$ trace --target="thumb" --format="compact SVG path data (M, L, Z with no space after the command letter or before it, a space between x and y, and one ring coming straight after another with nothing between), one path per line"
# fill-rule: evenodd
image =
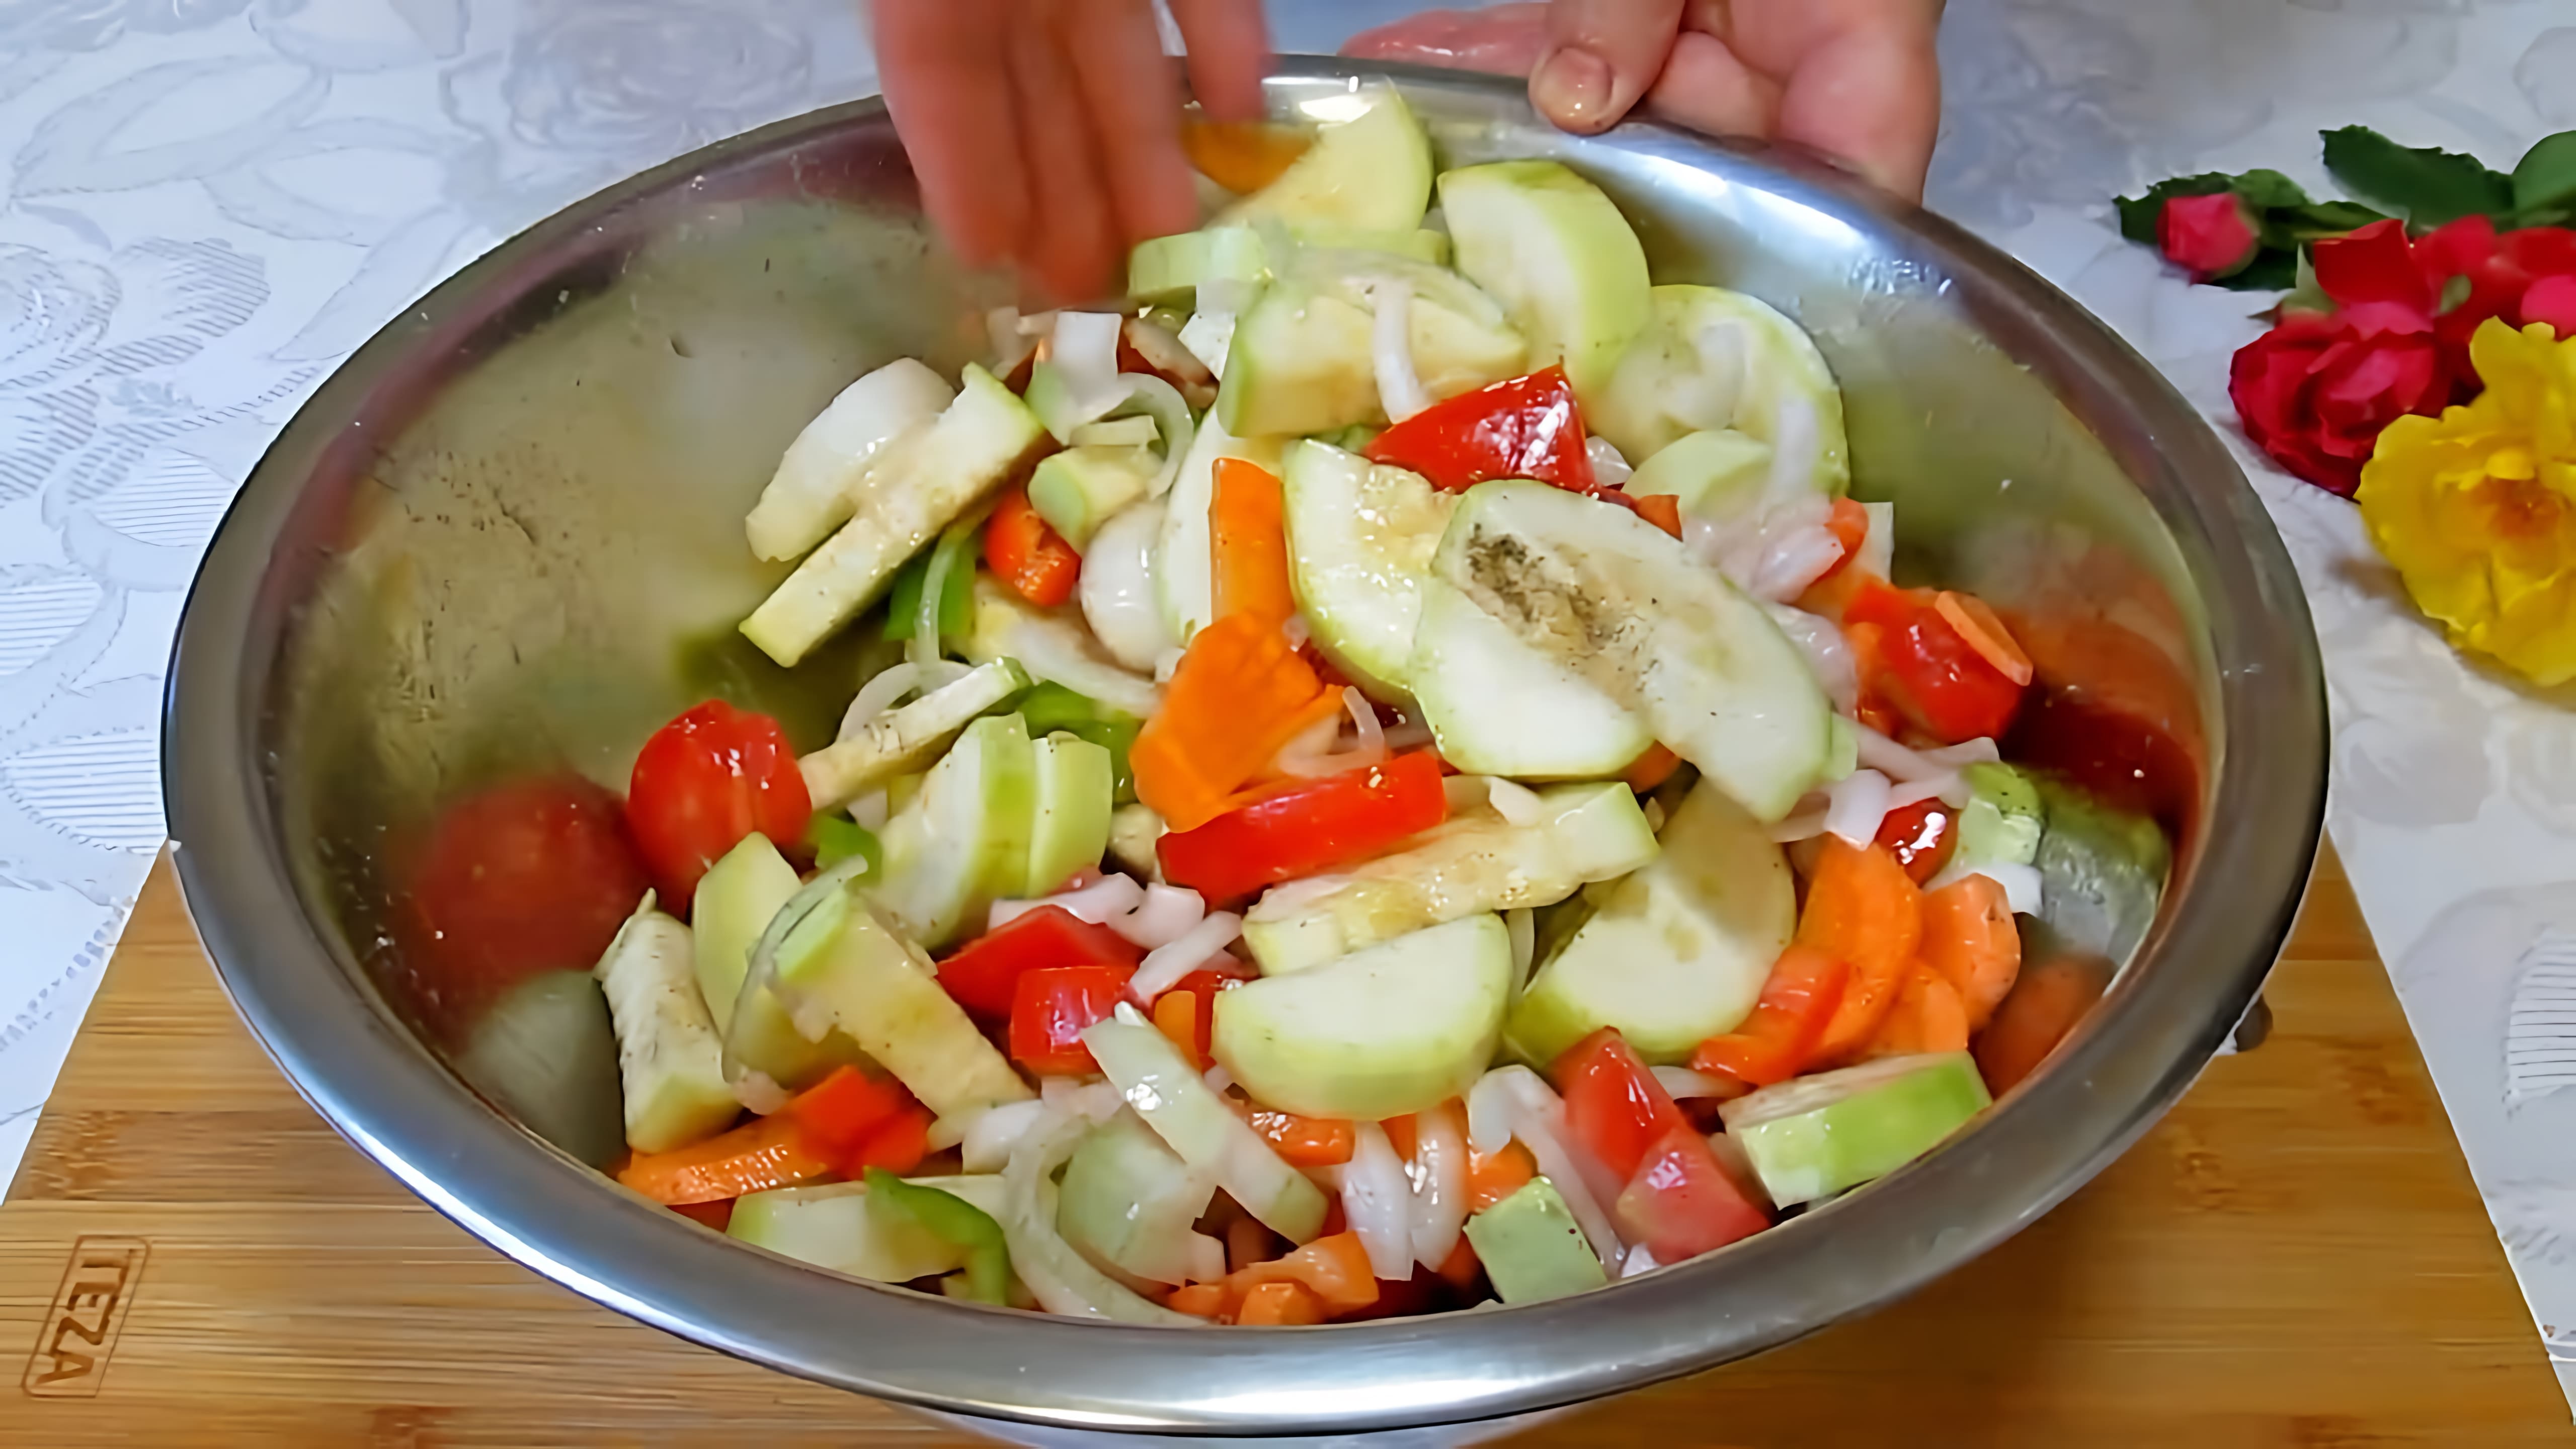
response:
M1529 84L1532 103L1547 119L1565 130L1586 134L1602 132L1622 119L1652 87L1675 41L1684 9L1684 0L1554 0L1548 7L1548 42Z

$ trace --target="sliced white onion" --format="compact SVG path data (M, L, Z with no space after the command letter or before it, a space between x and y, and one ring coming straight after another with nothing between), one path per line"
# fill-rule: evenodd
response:
M1195 891L1156 883L1145 886L1140 902L1126 914L1111 918L1105 923L1129 941L1150 951L1169 945L1200 925L1206 914L1204 899Z
M1166 380L1153 374L1125 373L1114 379L1125 395L1113 409L1121 413L1140 410L1154 420L1161 435L1162 462L1146 491L1149 498L1163 497L1175 480L1195 440L1194 416L1184 396Z
M1660 1065L1652 1068L1652 1073L1668 1095L1677 1100L1728 1096L1732 1089L1714 1076L1680 1066Z
M1488 1072L1471 1088L1467 1096L1468 1134L1472 1150L1479 1156L1490 1156L1503 1150L1511 1141L1510 1112L1510 1086L1503 1074L1508 1068Z
M1879 771L1896 782L1907 783L1937 778L1954 770L1956 766L1901 745L1865 724L1849 720L1856 735L1858 764Z
M1660 1266L1646 1244L1640 1243L1630 1248L1615 1275L1621 1279L1633 1278L1651 1271Z
M1822 809L1797 811L1771 827L1768 836L1776 844L1791 844L1824 835L1827 828L1827 812Z
M1785 387L1771 422L1772 470L1765 487L1773 500L1810 498L1830 509L1830 504L1816 492L1816 472L1823 445L1814 402Z
M1073 424L1097 420L1129 395L1117 369L1117 349L1124 319L1118 314L1066 311L1056 314L1048 360L1064 380L1070 398Z
M1187 393L1196 393L1204 400L1212 400L1216 379L1201 359L1188 349L1174 332L1142 317L1128 317L1123 326L1124 339L1151 368L1171 379Z
M1874 769L1862 768L1829 787L1824 831L1858 847L1866 847L1874 841L1890 807L1891 783L1886 775Z
M1943 768L1963 768L1970 764L1998 762L2001 758L1999 747L1994 739L1982 736L1954 745L1918 752L1924 758Z
M1633 477L1634 468L1614 444L1596 434L1586 438L1586 452L1593 469L1596 485L1604 489L1620 489Z
M1534 963L1535 945L1534 909L1524 906L1508 910L1504 914L1513 962L1513 993L1515 997L1528 980Z
M1148 499L1118 513L1100 527L1083 556L1078 581L1078 597L1084 620L1103 649L1121 666L1141 675L1150 672L1172 641L1159 606L1154 570L1167 505L1160 499Z
M1158 685L1168 683L1176 672L1185 655L1185 650L1177 644L1166 649L1155 658L1153 669L1153 680Z
M1407 1171L1411 1195L1409 1220L1413 1261L1423 1266L1438 1269L1455 1250L1467 1215L1468 1150L1463 1131L1452 1109L1445 1105L1415 1115L1416 1149Z
M1188 1264L1184 1271L1189 1282L1213 1283L1227 1276L1227 1258L1224 1242L1206 1234L1191 1232L1187 1244Z
M1410 338L1412 287L1400 277L1377 280L1370 287L1373 311L1372 358L1382 406L1391 422L1401 422L1428 408L1432 401L1416 370Z
M988 912L987 930L996 929L1027 912L1049 904L1060 907L1079 919L1092 924L1116 924L1143 901L1146 889L1126 875L1112 873L1082 888L1043 898L995 901Z
M1463 774L1444 777L1442 783L1447 809L1453 815L1473 811L1490 803L1489 777Z
M1232 912L1218 912L1207 915L1179 937L1149 952L1127 984L1128 993L1136 1000L1147 1005L1227 947L1241 935L1242 917Z
M1985 875L2003 889L2010 909L2017 915L2039 915L2044 903L2044 877L2034 865L1995 861L1970 868L1954 862L1925 885L1927 892L1941 889L1969 875Z
M1785 602L1802 594L1844 557L1844 548L1839 538L1826 528L1810 525L1783 531L1769 538L1746 591L1759 600Z
M1495 811L1509 824L1516 827L1531 827L1540 824L1546 818L1546 807L1537 793L1505 777L1489 776L1487 780L1488 799Z
M1927 800L1938 798L1959 808L1964 808L1969 791L1963 778L1956 771L1894 786L1889 793L1888 808L1891 812L1908 808Z
M1084 1080L1050 1074L1040 1079L1040 1105L1050 1111L1069 1117L1077 1117L1096 1123L1105 1123L1125 1105L1115 1084L1096 1078Z
M858 797L849 804L848 811L855 823L872 832L883 830L890 816L891 807L888 792L881 788Z
M1180 341L1220 380L1225 374L1231 343L1236 329L1238 308L1219 308L1207 296L1207 287L1201 289L1201 309L1185 323L1179 334Z
M1667 822L1667 816L1661 801L1650 796L1642 803L1641 812L1646 819L1651 833L1659 836Z
M1153 684L1087 652L1081 631L1051 617L1022 619L1010 632L1007 649L1033 678L1062 685L1099 703L1142 719L1152 716L1160 706L1160 695Z
M842 720L837 737L839 741L846 742L857 736L872 721L913 692L922 673L918 666L904 661L885 669L867 681L852 700Z
M1883 580L1892 576L1893 526L1894 504L1889 501L1862 505L1868 517L1868 527L1855 561L1856 566Z
M1411 1194L1403 1159L1396 1154L1381 1125L1365 1121L1356 1126L1352 1157L1340 1172L1341 1204L1349 1227L1357 1233L1376 1277L1399 1281L1410 1278L1415 1257L1411 1226Z
M1220 1063L1209 1067L1203 1078L1206 1084L1212 1092L1223 1095L1234 1085L1230 1074Z
M1005 306L992 309L986 314L986 326L994 357L993 372L996 377L1009 378L1037 349L1037 333L1031 330L1031 319L1023 318L1015 307Z
M1014 1271L1046 1311L1062 1315L1189 1327L1204 1322L1161 1307L1107 1276L1087 1261L1062 1238L1055 1227L1058 1199L1053 1174L1070 1156L1091 1127L1080 1120L1050 1113L1022 1139L1004 1171L1004 1210L999 1216Z
M961 1144L964 1169L971 1173L999 1172L1005 1167L1010 1155L1031 1129L1047 1118L1051 1109L1043 1100L1018 1102L992 1107L973 1118L965 1129Z
M1293 613L1279 630L1292 651L1302 650L1311 639L1311 629L1302 614Z
M1160 427L1149 414L1102 420L1084 424L1072 430L1069 447L1151 447L1161 439Z

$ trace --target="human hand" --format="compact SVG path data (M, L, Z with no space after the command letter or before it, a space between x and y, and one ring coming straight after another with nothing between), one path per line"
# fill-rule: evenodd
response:
M1166 58L1150 0L869 0L874 41L887 103L913 163L926 212L970 266L1015 262L1054 301L1081 301L1113 288L1118 265L1134 242L1195 227L1199 211L1180 137L1181 95L1174 65ZM1169 0L1187 48L1191 85L1210 120L1254 120L1263 114L1261 82L1270 58L1260 0Z
M1942 0L1555 0L1547 4L1511 4L1467 12L1429 12L1355 38L1345 54L1528 75L1533 104L1561 128L1586 134L1605 130L1641 105L1658 120L1711 134L1776 139L1804 145L1838 160L1885 189L1919 200L1938 124L1940 92L1935 43Z

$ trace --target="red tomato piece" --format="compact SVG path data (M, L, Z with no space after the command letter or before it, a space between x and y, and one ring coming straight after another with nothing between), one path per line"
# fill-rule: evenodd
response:
M1363 452L1372 461L1411 469L1444 491L1462 491L1486 480L1514 478L1534 479L1586 494L1597 492L1582 419L1569 379L1560 365L1441 401L1377 436Z
M1071 598L1079 581L1080 554L1045 522L1028 501L1025 486L1016 486L1003 496L986 526L983 552L994 573L1032 603L1049 609L1063 604Z
M1945 866L1957 846L1956 815L1936 797L1891 812L1885 817L1875 842L1887 848L1918 885L1927 882Z
M1284 790L1219 816L1194 829L1163 835L1156 845L1168 881L1200 891L1214 906L1236 902L1267 885L1311 874L1382 853L1446 819L1447 802L1437 755L1425 749Z
M1108 927L1081 920L1061 906L1043 905L1028 911L962 947L936 967L937 980L968 1012L997 1021L1013 1014L1017 981L1027 972L1048 968L1094 965L1133 967L1141 962L1144 951Z
M1079 1075L1098 1071L1097 1062L1080 1037L1083 1030L1113 1014L1135 969L1115 964L1042 968L1024 973L1016 982L1008 1035L1011 1056L1030 1071L1041 1074Z
M1583 1039L1559 1057L1550 1072L1564 1101L1567 1133L1622 1181L1633 1176L1650 1147L1675 1128L1688 1128L1675 1102L1615 1029L1604 1027Z
M1678 1263L1759 1232L1771 1223L1764 1206L1722 1166L1707 1140L1687 1125L1676 1127L1651 1143L1640 1155L1640 1162L1612 1209L1623 1238L1644 1243L1658 1264Z
M1812 947L1792 944L1774 964L1753 1013L1735 1031L1705 1040L1694 1054L1692 1065L1703 1072L1722 1073L1756 1087L1782 1082L1804 1070L1842 1004L1853 970L1845 960Z
M470 1027L494 1000L531 975L550 970L587 970L597 962L648 886L616 797L582 777L565 774L501 785L448 806L436 823L408 887L408 933L417 939L411 959L424 1016L459 1032Z
M638 756L630 784L627 818L664 910L684 915L700 878L711 865L752 833L762 833L784 850L800 843L814 811L792 745L776 720L714 699L691 709L656 731Z
M1874 666L1862 683L1920 731L1946 744L1981 737L2001 737L2009 728L2025 691L1972 645L1937 608L1935 595L1897 589L1870 579L1856 593L1844 611L1845 624L1875 627Z

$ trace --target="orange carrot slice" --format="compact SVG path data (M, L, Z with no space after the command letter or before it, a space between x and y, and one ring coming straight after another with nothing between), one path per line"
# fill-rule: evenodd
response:
M1681 762L1680 756L1659 743L1651 746L1624 770L1622 777L1635 794L1643 795L1659 787L1677 770Z
M1258 191L1271 184L1315 143L1310 131L1270 122L1212 122L1193 118L1183 122L1182 145L1192 166L1222 187L1239 195Z
M1932 968L1918 963L1909 970L1903 989L1860 1054L1864 1059L1925 1053L1965 1051L1969 1040L1968 1016L1958 992L1946 978Z
M783 1113L756 1119L710 1139L668 1152L635 1156L617 1175L619 1181L650 1199L673 1206L711 1202L818 1179L835 1171L837 1165L814 1150L805 1130L792 1115Z
M1798 942L1845 961L1853 968L1841 1002L1814 1054L1819 1066L1851 1061L1872 1036L1903 987L1922 935L1921 892L1899 862L1882 847L1859 848L1830 835L1819 857L1797 933Z
M1515 1140L1491 1155L1476 1155L1471 1158L1468 1187L1470 1212L1482 1212L1507 1198L1536 1176L1534 1159L1525 1147Z
M1255 464L1235 457L1216 461L1210 519L1215 609L1220 617L1247 613L1277 630L1294 614L1296 607L1291 588L1284 518L1284 496L1282 480Z
M1935 599L1935 611L1958 632L1966 643L2015 685L2028 686L2034 675L2034 666L2006 626L1987 604L1974 596L1945 590Z
M1246 1293L1235 1321L1243 1326L1278 1326L1319 1324L1324 1320L1324 1304L1314 1290L1293 1280L1274 1280L1253 1285Z
M1923 931L1920 950L1924 962L1950 982L1960 996L1971 1032L1983 1030L2017 980L2023 958L2020 932L2001 885L1986 876L1971 874L1926 895L1922 902Z
M1144 725L1130 751L1138 798L1159 813L1174 832L1194 829L1228 810L1234 795L1266 767L1288 739L1343 706L1339 693L1326 689L1313 669L1293 650L1279 627L1248 613L1222 617L1194 636L1165 692L1162 708Z

